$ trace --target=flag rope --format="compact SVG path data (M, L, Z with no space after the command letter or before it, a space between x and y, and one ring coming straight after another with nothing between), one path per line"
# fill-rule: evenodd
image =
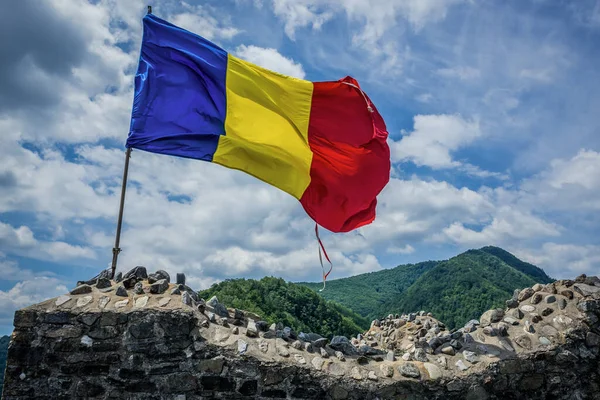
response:
M326 280L328 276L331 272L333 267L333 265L320 238L319 234L318 225L319 224L315 223L315 232L316 236L319 246L319 258L323 273L323 288L318 291L322 291L325 290L326 284ZM327 261L329 262L330 266L329 270L326 274L325 272L325 268L323 262L322 253L324 254Z

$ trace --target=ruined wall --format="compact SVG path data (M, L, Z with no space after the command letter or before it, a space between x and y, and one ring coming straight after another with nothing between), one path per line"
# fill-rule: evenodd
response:
M482 352L466 371L456 367L464 354L459 351L445 360L446 366L434 365L444 346L430 347L419 356L417 350L407 357L397 359L388 352L347 350L321 339L304 337L305 341L289 336L291 332L255 323L237 310L224 310L178 294L151 294L140 287L135 294L130 292L121 297L99 290L61 297L16 312L2 399L57 399L66 398L139 399L234 399L242 398L284 399L600 399L600 380L599 347L600 286L584 285L591 293L573 295L569 323L551 345L526 349L502 353L488 359ZM414 316L408 316L401 325L393 315L388 320L378 321L365 336L377 340L388 326L418 327ZM472 324L459 336L472 335L476 340L481 329ZM470 347L468 339L460 347L476 350L483 347ZM228 315L221 318L214 314L215 310ZM489 311L478 324L491 317ZM522 334L524 322L519 327Z

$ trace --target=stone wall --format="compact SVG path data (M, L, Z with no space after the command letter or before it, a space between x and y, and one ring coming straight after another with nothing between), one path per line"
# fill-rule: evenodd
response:
M193 302L177 293L152 297L140 287L137 296L129 293L127 306L115 306L125 298L104 294L95 288L91 291L78 289L73 296L63 296L16 312L2 399L61 399L86 398L115 399L233 399L243 398L280 399L600 399L599 327L600 305L600 286L581 284L590 293L573 295L569 324L557 336L552 345L506 353L487 359L484 354L465 371L450 366L432 368L432 357L442 355L441 350L429 348L423 362L414 356L398 360L374 353L366 356L354 351L333 352L333 342L323 347L309 342L287 337L282 329L261 327L237 310L225 310L230 317L217 320L210 307L199 299ZM377 335L387 323L379 320L365 336ZM177 302L164 300L173 296L183 298ZM481 320L491 317L489 311ZM542 293L543 287L532 291ZM413 321L401 325L410 327Z

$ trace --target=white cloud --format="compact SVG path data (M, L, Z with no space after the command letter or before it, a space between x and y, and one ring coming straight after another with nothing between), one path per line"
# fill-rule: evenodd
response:
M271 48L263 48L251 45L250 46L242 45L235 50L235 54L239 57L262 67L279 73L285 75L295 77L301 79L305 79L305 73L301 64L297 63L293 60L282 55L275 49Z
M545 237L553 237L560 236L560 231L556 225L547 222L529 213L516 210L506 206L502 206L494 212L493 220L480 230L466 228L463 223L457 222L444 229L441 235L435 235L434 240L444 241L449 240L462 246L475 247L501 243L503 244L510 243L521 240L539 239Z
M376 0L357 1L353 0L273 0L273 10L276 15L284 20L286 32L291 38L295 38L295 31L299 28L310 26L314 29L319 29L322 25L333 17L336 13L345 12L350 20L357 21L363 24L363 31L359 34L361 41L372 42L382 37L388 28L394 25L397 19L402 18L408 21L415 30L420 30L427 24L444 19L450 7L456 4L463 3L463 0L392 0L384 2Z
M600 189L600 153L590 150L582 149L570 160L556 159L551 162L551 168L549 172L545 177L551 187L558 189L565 188L574 185L588 190L595 189Z
M456 78L461 80L466 81L472 80L480 78L481 74L480 70L470 67L461 66L459 67L449 68L445 68L437 70L437 73L441 76L449 78Z
M414 120L414 128L412 132L403 134L402 140L390 143L393 162L406 161L412 161L418 165L428 166L436 169L458 167L461 163L452 159L452 153L457 150L470 144L483 135L479 123L476 119L467 120L458 115L415 115Z
M35 239L33 233L30 228L26 226L22 226L15 228L0 221L0 249L4 251L8 254L15 254L44 260L47 259L55 261L85 258L92 259L96 257L94 251L89 248L58 241L39 241Z
M67 287L60 280L50 277L37 276L17 283L7 291L0 291L0 327L5 329L12 324L14 311L28 306L68 292Z
M184 12L179 12L173 15L169 18L170 22L189 31L204 37L209 40L222 39L230 39L239 34L240 30L228 24L226 20L224 24L222 17L218 19L209 13L204 7L199 5L193 6L185 2L180 3Z
M411 254L415 252L415 248L412 246L408 244L404 246L400 247L396 246L392 246L385 250L389 253L394 254L401 254L405 255L407 254Z
M590 275L597 275L600 268L600 246L592 245L563 244L551 242L547 242L537 249L526 249L516 247L513 251L518 257L542 268L552 277L573 279L575 277L583 273Z

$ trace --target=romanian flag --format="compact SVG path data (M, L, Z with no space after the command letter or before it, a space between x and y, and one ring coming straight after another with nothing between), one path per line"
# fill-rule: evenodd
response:
M135 79L135 95L127 147L163 154L202 160L243 171L294 196L316 223L333 232L346 232L372 222L375 217L376 197L388 182L390 171L390 157L385 123L367 95L361 90L357 81L350 77L331 82L312 82L278 74L236 57L203 38L150 14L143 19L143 38L138 69Z

